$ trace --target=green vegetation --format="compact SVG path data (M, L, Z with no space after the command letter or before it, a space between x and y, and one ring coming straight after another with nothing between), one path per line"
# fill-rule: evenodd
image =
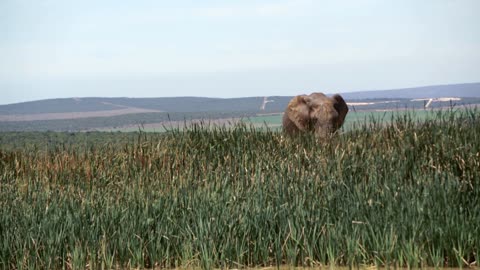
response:
M316 265L420 267L465 266L480 259L480 110L462 111L440 112L420 122L409 114L397 115L385 122L372 119L341 135L333 137L329 143L318 142L313 136L290 138L278 132L241 124L231 128L212 128L195 125L188 129L174 130L164 133L89 133L80 135L31 133L9 148L10 139L2 140L0 151L0 269L70 269L126 267L167 267L238 268L246 266L292 265L307 266ZM33 146L29 136L54 137L46 144Z
M444 113L437 110L412 110L404 111L400 110L392 111L356 111L350 110L345 120L345 122L342 128L345 131L349 131L363 126L371 122L380 123L388 123L394 121L400 117L408 117L415 121L424 121L427 119L435 119L438 115ZM245 118L244 122L250 123L258 127L268 127L272 129L281 129L283 114L275 114L273 115L262 115ZM460 111L465 109L454 109L454 111Z
M0 149L3 151L20 151L31 150L36 152L41 151L39 152L54 150L59 147L72 148L83 150L108 144L120 147L129 143L133 143L140 133L141 132L137 128L137 132L117 132L113 133L103 132L80 132L76 133L60 132L6 132L0 133Z
M75 119L48 120L28 121L18 121L4 122L0 121L0 131L53 131L66 132L89 131L100 129L110 128L114 129L119 128L123 128L126 126L132 126L137 130L143 125L153 123L167 123L172 121L179 122L188 122L195 119L226 119L236 117L245 117L254 116L256 113L248 112L197 112L193 113L146 113L132 114L108 117L95 117Z

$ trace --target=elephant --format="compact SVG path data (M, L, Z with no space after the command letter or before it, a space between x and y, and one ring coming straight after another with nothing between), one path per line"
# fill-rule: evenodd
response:
M309 95L299 95L294 97L289 103L283 116L283 131L289 135L302 133L313 132L320 138L324 138L336 132L343 124L346 116L349 110L347 105L343 98L338 93L329 98L325 94L316 92Z

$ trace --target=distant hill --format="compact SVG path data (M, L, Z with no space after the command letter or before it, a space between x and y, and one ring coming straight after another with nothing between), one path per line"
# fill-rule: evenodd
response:
M40 114L56 114L60 113L85 112L118 111L116 115L121 114L148 112L168 112L175 113L212 112L258 112L262 111L269 112L282 112L292 96L270 96L266 105L264 110L260 110L264 101L264 97L251 97L226 99L220 98L190 97L146 98L104 98L100 97L52 99L27 102L5 105L0 105L0 116L13 115ZM459 84L430 86L390 90L363 91L359 92L341 93L346 100L379 99L405 99L428 98L451 97L475 97L480 98L480 83L472 83L468 84Z
M346 99L383 99L388 98L392 99L403 98L411 99L426 98L455 97L473 97L480 98L480 83L469 83L467 84L461 84L441 85L420 87L389 90L365 91L345 93L341 95Z
M270 96L266 97L251 97L226 99L222 98L188 97L148 98L104 98L100 97L52 99L27 102L5 105L0 105L0 131L83 131L148 124L155 124L173 121L181 122L196 119L235 119L283 113L292 96ZM362 111L380 111L429 108L430 109L455 107L474 104L480 104L480 83L445 85L392 90L341 93L353 112ZM454 99L437 99L441 97L450 97Z
M91 98L68 98L43 100L4 105L0 105L0 115L27 114L52 113L88 112L97 111L121 110L127 108L132 108L148 110L153 110L159 112L183 112L234 111L254 111L259 110L263 102L263 97L253 97L225 99L219 98L189 97L144 98L101 98L93 97Z

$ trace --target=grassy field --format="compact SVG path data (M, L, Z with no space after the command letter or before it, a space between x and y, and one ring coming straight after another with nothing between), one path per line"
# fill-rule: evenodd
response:
M0 269L90 269L170 267L235 268L287 265L296 266L334 266L455 267L473 265L480 260L480 110L463 110L455 112L440 112L421 121L409 114L387 116L384 122L369 118L326 142L320 142L312 136L290 138L277 131L241 124L228 128L211 128L195 125L189 128L161 133L86 133L82 134L32 133L1 133L0 155Z
M356 111L350 110L346 117L343 129L344 131L348 131L360 128L367 123L375 122L376 123L388 123L394 121L398 118L407 117L414 121L421 122L427 119L435 119L439 113L442 114L442 111L436 110L404 110L382 111ZM256 127L263 128L267 127L271 129L281 129L283 114L273 114L271 115L264 115L249 117L244 119L245 123L252 124ZM456 112L465 110L462 108L460 109L455 109Z

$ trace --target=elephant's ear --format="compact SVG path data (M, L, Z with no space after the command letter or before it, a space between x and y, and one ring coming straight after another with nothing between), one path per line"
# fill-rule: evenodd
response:
M307 104L305 99L309 97L305 95L301 95L293 98L288 105L287 115L290 120L296 125L299 130L304 131L309 129L310 125L310 109Z
M332 97L334 100L334 107L335 109L338 113L338 117L337 126L338 128L342 126L344 122L346 116L349 110L347 105L341 95L337 94L336 94Z

